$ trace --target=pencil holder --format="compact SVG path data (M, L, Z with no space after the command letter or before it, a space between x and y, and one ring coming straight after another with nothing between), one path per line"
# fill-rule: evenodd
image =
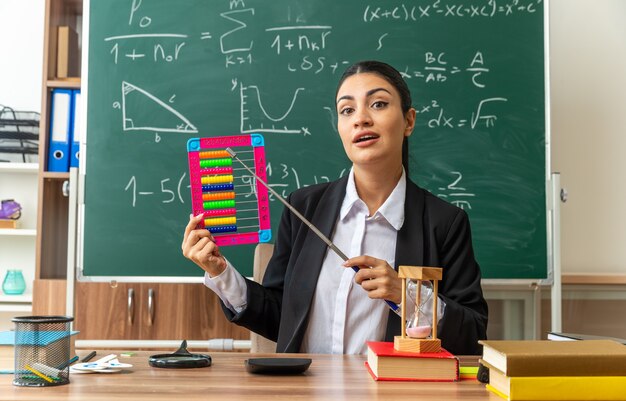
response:
M12 383L17 386L29 386L36 387L55 386L69 383L69 371L71 343L70 332L70 323L74 318L65 316L29 316L27 317L16 317L11 320L15 323L15 377Z

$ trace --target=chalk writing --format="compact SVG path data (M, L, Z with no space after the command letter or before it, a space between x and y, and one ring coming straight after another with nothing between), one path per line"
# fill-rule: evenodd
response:
M507 102L508 99L503 97L494 97L492 98L482 99L477 105L475 109L468 118L458 118L447 113L437 100L432 100L428 103L424 104L419 104L415 107L418 118L424 120L424 125L431 129L440 128L459 128L468 126L472 129L485 128L489 128L494 127L498 118L496 114L489 112L489 105L494 103Z
M181 113L177 111L170 105L145 90L127 82L122 82L122 101L113 103L113 109L121 109L122 113L123 131L134 131L141 130L146 131L177 132L194 133L198 132L196 127L186 118ZM167 125L158 125L154 124L155 115L151 115L147 116L146 113L137 113L143 108L150 107L155 110L155 113L164 115ZM170 96L170 104L173 100L175 95ZM140 114L140 117L135 118L135 113Z
M522 13L532 14L538 11L541 1L533 0L524 1L520 0L499 1L495 0L485 1L483 5L470 5L465 3L457 4L451 4L443 2L440 0L436 0L426 4L416 5L409 3L402 3L396 6L386 7L367 5L362 14L363 22L372 22L390 20L416 22L422 19L436 17L459 18L493 18L497 16L510 16Z
M291 102L282 115L274 115L270 114L264 105L261 96L258 86L254 85L245 86L240 83L240 99L241 103L240 118L240 129L242 133L251 133L258 132L273 133L298 134L311 135L307 127L302 127L294 129L286 126L285 121L294 107L299 93L305 90L301 87L294 90L291 98Z
M124 192L130 193L130 203L133 208L138 207L138 201L147 198L155 198L159 202L165 204L176 202L183 204L185 203L184 198L189 199L189 190L190 186L188 177L186 172L183 172L178 178L173 180L169 177L161 179L159 183L160 189L151 188L150 185L145 186L143 182L139 184L135 175L131 176L124 188ZM144 206L147 204L142 202L139 206Z
M472 209L470 199L474 199L477 195L470 192L464 187L458 186L463 177L462 173L458 171L451 171L450 174L456 176L452 182L445 187L439 187L437 195L438 196L463 209Z

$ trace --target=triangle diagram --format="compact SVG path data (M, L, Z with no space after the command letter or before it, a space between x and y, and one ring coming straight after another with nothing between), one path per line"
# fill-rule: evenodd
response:
M197 128L186 118L171 106L145 90L127 82L122 81L122 103L123 125L124 131L143 130L165 132L196 133L198 132Z

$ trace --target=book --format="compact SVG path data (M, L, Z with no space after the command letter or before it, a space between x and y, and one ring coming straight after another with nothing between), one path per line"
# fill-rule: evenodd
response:
M366 367L374 379L378 381L455 381L459 380L459 361L454 355L443 349L437 353L424 353L404 352L395 350L392 342L367 342L368 348Z
M22 346L48 346L55 342L65 338L69 336L73 336L79 333L79 331L64 331L21 331L19 334L18 343ZM16 332L12 330L0 332L0 346L14 346L16 342Z
M68 26L59 26L57 33L57 59L56 78L62 78L75 77L79 76L80 62L78 39L77 31Z
M52 90L51 101L50 126L48 149L48 156L47 171L56 172L68 172L70 164L70 147L73 112L72 101L72 90L57 88Z
M557 341L566 341L589 340L612 340L620 343L626 346L626 339L620 338L602 336L581 334L566 333L554 332L549 332L547 336L548 340Z
M58 347L56 343L70 336L69 347L70 345L69 356L75 356L75 335L79 333L78 331L21 331L18 341L21 348L20 352L24 355L31 355L36 356L37 360L45 363L49 360L56 361L58 357ZM12 372L14 368L15 348L15 331L2 331L0 334L0 373L7 373ZM50 350L50 355L47 354Z
M557 376L523 377L511 377L490 366L489 373L489 382L487 389L507 400L569 400L573 401L586 400L624 400L626 393L626 376Z
M13 229L17 228L18 226L18 222L17 220L7 219L0 219L0 228Z
M79 167L79 160L80 156L79 152L80 148L81 131L81 120L82 116L81 109L81 92L79 88L72 91L72 122L70 148L70 160L69 167Z
M535 377L540 376L619 376L626 375L626 346L611 340L565 341L554 341L544 340L534 341L512 340L482 340L478 342L483 345L483 359L486 363L509 376Z

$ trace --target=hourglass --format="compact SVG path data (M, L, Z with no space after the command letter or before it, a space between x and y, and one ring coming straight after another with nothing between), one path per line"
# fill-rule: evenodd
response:
M402 284L401 318L403 323L401 326L401 336L394 336L394 348L399 351L422 353L435 352L440 352L441 348L441 342L437 337L437 321L438 282L442 277L442 268L409 266L399 266L398 271L398 276L403 279ZM432 333L430 327L430 321L423 325L419 324L422 305L421 296L422 281L431 281L433 289L432 298ZM415 323L410 330L411 336L407 335L406 323L407 308L406 296L407 280L416 281Z

